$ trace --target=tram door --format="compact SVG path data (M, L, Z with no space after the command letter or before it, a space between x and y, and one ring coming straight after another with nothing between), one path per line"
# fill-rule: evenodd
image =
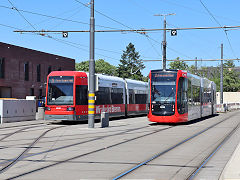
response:
M179 114L183 114L188 112L187 91L187 79L183 77L180 77L179 80L178 84L177 99L177 109Z

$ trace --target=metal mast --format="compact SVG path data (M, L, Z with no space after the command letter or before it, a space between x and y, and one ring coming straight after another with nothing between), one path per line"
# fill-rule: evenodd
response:
M221 63L220 78L220 104L223 104L223 44L221 44Z
M88 103L88 127L90 128L94 128L94 113L95 95L95 64L94 55L95 43L95 27L94 10L94 0L91 0L91 9L90 26L90 51L89 68L89 86Z
M172 15L176 15L175 13L172 13L168 14L157 14L153 16L164 16L164 23L163 28L164 26L163 34L162 49L162 65L164 72L166 69L166 49L167 45L166 38L166 16Z

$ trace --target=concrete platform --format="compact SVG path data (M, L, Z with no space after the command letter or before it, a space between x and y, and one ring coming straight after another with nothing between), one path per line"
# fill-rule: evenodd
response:
M240 143L234 152L231 158L226 165L219 179L222 180L240 180Z

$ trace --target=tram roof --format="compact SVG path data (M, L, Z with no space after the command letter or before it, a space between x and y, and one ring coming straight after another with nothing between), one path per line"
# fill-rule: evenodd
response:
M154 70L151 70L151 72L162 72L165 70L162 69L158 69ZM178 70L174 69L166 69L165 71L167 72L171 71L178 72Z
M51 76L81 76L86 77L87 76L85 72L77 71L53 71L48 75Z

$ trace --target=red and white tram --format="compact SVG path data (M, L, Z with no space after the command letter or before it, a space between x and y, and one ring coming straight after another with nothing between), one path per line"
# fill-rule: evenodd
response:
M216 113L216 87L215 83L205 78L202 78L184 71L180 70L151 70L149 75L150 81L149 83L150 87L150 101L148 115L149 121L155 122L168 123L173 123L184 122L202 117L211 115Z
M47 79L46 96L45 119L48 120L88 120L88 73L75 71L54 71L49 74ZM98 74L96 74L95 79L96 84L95 101L95 117L100 119L101 112L108 112L110 117L134 115L137 114L147 114L147 102L148 84L144 82L116 77Z

